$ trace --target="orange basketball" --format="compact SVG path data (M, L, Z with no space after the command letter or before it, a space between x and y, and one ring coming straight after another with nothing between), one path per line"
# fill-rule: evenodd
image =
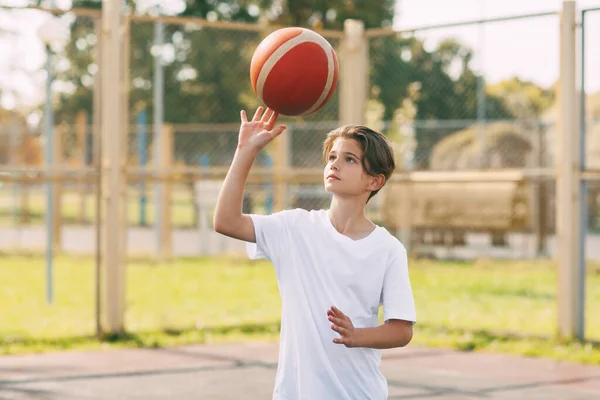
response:
M259 44L252 57L250 71L251 82L256 95L266 106L283 115L305 115L313 113L323 107L331 97L337 87L338 77L338 61L335 51L328 41L320 35L312 30L296 27L289 27L277 30L270 34Z

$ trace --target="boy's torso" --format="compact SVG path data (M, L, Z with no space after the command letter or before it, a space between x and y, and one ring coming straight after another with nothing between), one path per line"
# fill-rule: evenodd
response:
M355 327L376 327L378 323L378 312L388 256L387 232L378 227L365 239L353 240L335 231L324 210L308 212L298 210L298 216L290 220L286 249L278 261L278 282L282 299L282 329L280 365L275 393L286 393L295 380L304 388L294 387L292 391L298 393L311 388L313 394L306 393L309 398L324 389L323 396L336 394L348 399L361 398L381 398L387 390L385 380L379 371L380 352L374 349L358 348L350 349L331 341L339 335L332 330L326 312L333 305L349 316Z

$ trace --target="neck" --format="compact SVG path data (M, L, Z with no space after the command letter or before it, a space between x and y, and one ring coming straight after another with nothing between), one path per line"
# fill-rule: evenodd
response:
M365 215L365 203L363 199L353 198L341 198L334 195L328 214L329 218L332 224L338 232L351 237L362 237L367 236L373 230L375 226Z

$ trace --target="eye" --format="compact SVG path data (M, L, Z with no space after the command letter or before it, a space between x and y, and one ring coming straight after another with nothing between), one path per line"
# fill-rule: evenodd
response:
M355 159L351 157L347 157L347 162L351 162L355 163L356 161Z
M333 155L329 155L328 158L329 161L331 161L335 159L335 156Z

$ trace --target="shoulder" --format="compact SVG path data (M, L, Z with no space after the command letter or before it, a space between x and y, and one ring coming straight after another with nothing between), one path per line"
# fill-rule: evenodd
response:
M267 215L267 217L280 220L284 222L285 224L290 225L294 224L300 221L304 221L310 218L309 217L311 212L300 208L290 209L277 212L273 213L274 214Z
M383 247L382 250L388 254L388 260L399 258L405 259L407 256L407 251L404 245L398 238L391 234L388 230L384 228L379 226L378 228L380 232L378 238L379 244Z
M296 208L298 209L287 209L280 211L279 211L266 215L269 216L281 218L296 218L300 215L306 212L307 211L302 209Z
M311 213L311 212L301 208L296 208L294 209L289 209L281 212L287 216L285 217L289 219L290 220L303 220L307 218Z
M327 218L327 210L309 210L298 208L284 211L285 224L286 224L288 228L293 228L294 231L299 234L304 235L308 232L323 228Z

